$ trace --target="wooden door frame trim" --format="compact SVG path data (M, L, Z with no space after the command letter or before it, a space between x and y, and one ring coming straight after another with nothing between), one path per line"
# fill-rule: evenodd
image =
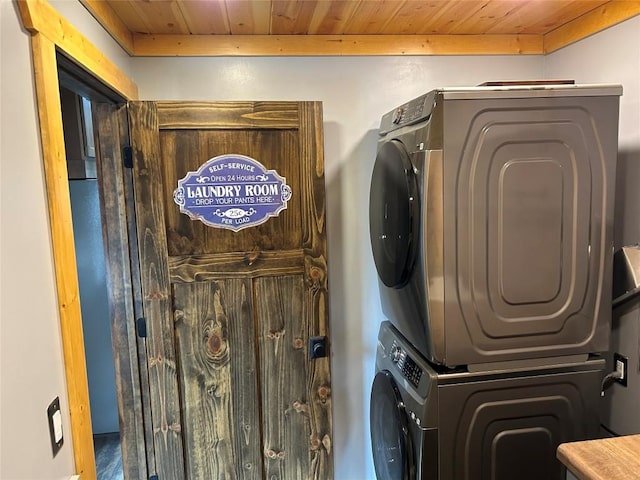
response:
M17 0L24 27L31 33L31 47L45 180L57 294L57 298L71 425L71 432L76 473L84 480L96 479L96 473L81 315L75 251L60 99L59 92L57 50L61 51L81 67L127 100L138 99L137 85L129 78L45 0Z

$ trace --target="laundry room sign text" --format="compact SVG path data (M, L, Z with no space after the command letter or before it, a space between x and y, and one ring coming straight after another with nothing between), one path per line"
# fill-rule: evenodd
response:
M182 213L194 220L199 220L208 226L229 229L236 232L246 228L264 223L271 217L278 216L280 212L286 208L292 194L291 188L286 184L286 179L273 170L268 170L259 162L251 157L235 154L226 154L209 159L196 172L188 172L185 177L179 180L173 196Z

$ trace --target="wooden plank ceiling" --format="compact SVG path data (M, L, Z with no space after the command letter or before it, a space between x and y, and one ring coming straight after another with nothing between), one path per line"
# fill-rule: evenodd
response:
M539 54L548 53L640 13L640 1L622 0L80 0L130 54L136 56L251 55L330 55Z

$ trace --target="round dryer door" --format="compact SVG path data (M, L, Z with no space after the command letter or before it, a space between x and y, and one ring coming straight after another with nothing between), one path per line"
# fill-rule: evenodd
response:
M385 143L378 152L373 171L370 194L370 236L374 259L380 279L388 287L399 288L405 285L409 279L415 260L417 243L419 212L418 192L416 179L408 153L402 143L395 139Z
M370 424L374 466L378 480L408 480L414 478L415 472L413 449L408 428L408 421L400 394L390 372L382 371L375 375L371 394L370 417Z

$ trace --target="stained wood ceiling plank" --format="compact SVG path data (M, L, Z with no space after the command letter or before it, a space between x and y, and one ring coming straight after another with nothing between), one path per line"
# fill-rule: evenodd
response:
M392 19L386 24L381 33L393 35L404 34L414 34L417 32L424 34L432 33L427 26L431 24L434 18L437 18L446 7L448 2L446 0L428 1L427 2L417 1L405 1Z
M640 1L622 0L618 1L612 1L568 23L549 33L544 36L544 53L550 53L602 30L640 14Z
M252 34L261 35L265 35L270 33L271 23L271 1L267 0L258 1L236 0L225 0L230 30L233 35L248 35Z
M133 34L138 33L151 33L152 31L150 25L146 23L146 19L138 8L135 7L135 1L125 0L120 1L112 1L108 2L112 9L116 14Z
M543 2L525 2L520 10L519 27L519 33L545 34L564 24L573 20L607 3L608 0L574 0L570 1L554 0L547 0ZM512 29L519 26L510 22L516 18L505 18L501 23L501 31ZM489 33L498 33L496 30Z
M361 0L338 0L336 1L324 1L318 2L312 19L309 28L309 34L332 35L343 34L348 23L361 2Z
M367 35L380 33L390 23L404 3L396 0L379 0L375 1L364 1L359 4L352 16L345 29L345 34L354 35Z
M82 4L103 27L130 56L133 52L133 37L131 32L127 26L116 13L109 4L103 1L95 0L79 0Z
M227 36L162 35L134 35L134 55L141 56L302 56L399 55L472 55L495 54L542 54L542 36L530 35L380 35L234 35Z
M457 24L451 33L462 34L480 34L490 32L496 34L507 34L520 33L524 16L521 12L529 3L518 0L513 0L507 1L502 0L498 1L487 1L478 12L474 15ZM506 20L510 23L510 28L504 28L503 25ZM540 12L536 12L539 16L544 7L539 2L537 5L541 8ZM532 20L537 17L527 17Z
M188 26L181 7L181 0L174 0L170 2L170 6L171 10L176 22L180 29L180 33L184 33L186 34L191 33Z
M440 15L434 16L435 25L432 27L434 32L440 34L452 34L460 32L459 26L468 20L480 15L483 8L488 2L475 1L471 2L459 1L447 2L447 5L440 10Z
M175 1L141 2L141 1L122 2L129 3L132 8L139 16L148 30L143 33L166 34L188 34L189 32L185 21ZM120 2L112 2L116 4Z
M476 0L472 2L439 0L435 5L438 7L432 11L415 30L419 34L448 34L455 25L458 22L470 12L476 12L481 6L481 2Z
M508 32L512 32L532 34L542 34L548 31L549 27L544 25L548 22L549 13L555 8L556 0L548 0L544 2L514 2L520 4L508 12L509 14L496 19L495 25L489 26L488 24L486 32L494 34ZM538 25L535 27L530 27L533 25ZM552 7L551 3L555 4Z
M271 28L270 33L273 35L301 35L308 33L315 10L316 6L319 2L315 0L275 0L272 2L271 23Z
M524 33L531 34L543 34L555 27L546 25L557 16L559 11L565 11L564 15L569 15L569 19L573 18L572 13L576 11L576 4L581 7L580 12L592 9L607 0L589 0L585 1L565 0L521 1L488 0L475 15L458 24L448 33L457 34L477 33L508 34Z
M229 24L226 7L226 2L223 0L178 0L177 4L186 23L189 33L198 35L205 34L230 34L231 30Z

